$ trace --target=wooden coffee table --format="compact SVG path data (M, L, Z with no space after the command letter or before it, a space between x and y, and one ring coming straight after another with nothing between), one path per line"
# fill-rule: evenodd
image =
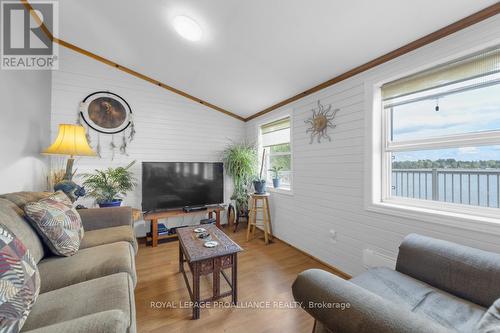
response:
M199 319L200 315L200 306L205 303L214 301L221 298L231 296L233 305L237 303L237 253L243 249L228 237L222 230L213 225L202 225L211 236L211 240L217 241L220 244L213 248L208 248L203 245L205 241L197 238L194 229L201 226L179 228L177 231L179 242L179 271L183 274L190 297L193 304L193 310L192 319ZM200 299L200 276L213 273L213 290L212 297L205 299ZM229 292L220 293L220 278L221 274L231 288ZM183 264L187 262L193 275L192 289ZM223 269L231 269L231 279L229 279Z

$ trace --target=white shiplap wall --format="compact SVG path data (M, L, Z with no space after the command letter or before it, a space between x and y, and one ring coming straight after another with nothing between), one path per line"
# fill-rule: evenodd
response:
M77 162L78 174L110 166L123 166L136 159L138 163L132 168L139 182L137 189L126 198L125 205L141 208L141 161L182 161L193 162L200 161L215 162L220 161L222 149L232 140L237 141L244 137L245 129L243 122L230 117L174 94L89 58L61 47L60 52L60 69L53 72L52 95L51 132L52 138L56 136L58 123L75 123L80 101L90 93L100 90L109 90L123 97L130 104L133 111L137 134L134 141L129 146L128 157L117 152L113 161L109 148L110 136L101 135L101 144L103 148L103 158L79 158ZM225 202L229 201L231 190L231 181L225 177ZM193 222L177 220L168 221L172 225ZM94 147L97 141L96 133L91 131ZM115 141L119 146L122 137L117 134ZM85 205L93 205L90 201L82 200ZM140 235L144 230L138 230Z
M386 80L402 73L407 73L467 50L486 44L500 43L500 15L476 25L363 73L297 101L247 123L247 139L257 141L258 127L262 124L291 113L293 121L292 140L294 174L293 195L271 193L271 202L273 230L277 237L350 274L357 274L363 271L363 252L368 249L381 254L383 258L396 258L398 246L405 235L415 232L489 250L500 252L500 237L488 234L430 223L425 221L404 219L399 217L369 212L364 207L365 194L366 153L368 126L365 122L366 114L371 111L371 101L366 95L367 87L372 83ZM332 103L334 108L340 108L335 121L337 127L330 131L332 142L324 141L320 144L310 144L304 122L311 114L311 108L315 107L318 99L325 105ZM336 240L332 239L330 231L336 231Z

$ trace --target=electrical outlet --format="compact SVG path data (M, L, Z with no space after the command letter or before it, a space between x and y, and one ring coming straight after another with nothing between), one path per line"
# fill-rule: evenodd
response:
M336 230L332 229L329 231L330 235L330 239L332 243L336 243L337 241L337 234Z

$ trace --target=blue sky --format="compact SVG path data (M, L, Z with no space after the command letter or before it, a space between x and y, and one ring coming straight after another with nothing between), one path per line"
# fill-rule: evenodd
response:
M500 84L496 85L446 96L438 100L427 100L399 106L394 108L394 141L418 139L448 135L481 131L500 130ZM500 146L486 146L484 147L466 147L458 149L445 149L441 150L401 153L397 153L397 160L409 160L451 158L458 160L500 160ZM439 112L435 111L435 104L439 104Z

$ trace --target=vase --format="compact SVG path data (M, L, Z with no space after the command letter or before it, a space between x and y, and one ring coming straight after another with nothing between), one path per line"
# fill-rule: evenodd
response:
M275 188L279 188L280 186L280 178L273 178L273 187Z
M266 181L264 180L256 180L258 181L253 181L254 188L255 190L255 194L265 194L266 192Z
M98 202L99 207L102 208L113 207L117 207L121 206L122 200L120 199L115 199L111 201L106 201Z

